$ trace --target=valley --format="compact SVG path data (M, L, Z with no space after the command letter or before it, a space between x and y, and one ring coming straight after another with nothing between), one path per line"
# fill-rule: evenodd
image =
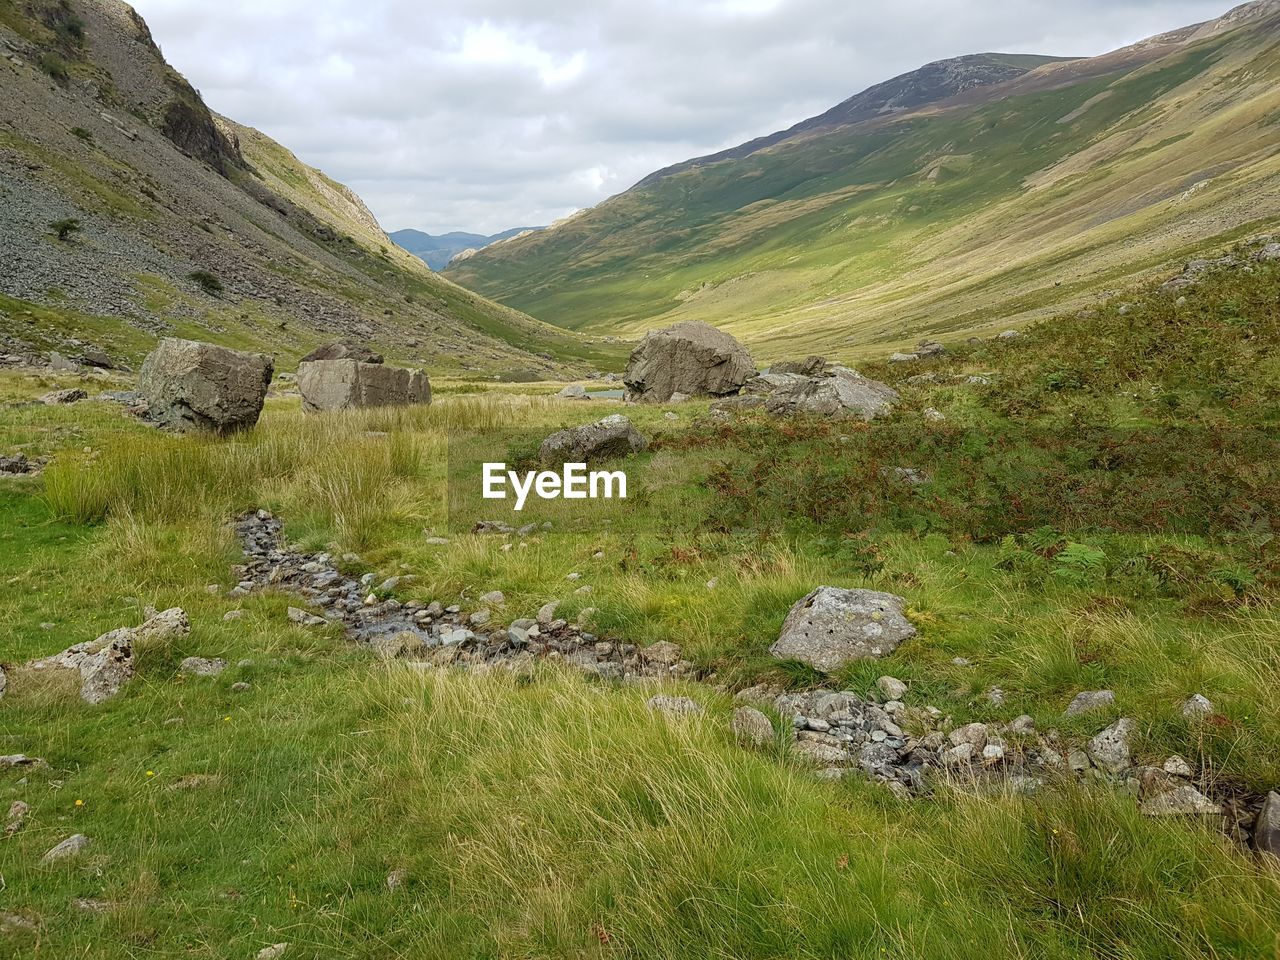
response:
M385 232L363 199L262 132L216 113L166 59L139 13L117 0L0 0L0 958L235 960L533 958L1275 959L1280 948L1280 483L1280 5L1267 0L1092 60L989 53L943 61L875 86L786 131L657 171L624 193L547 228L502 238ZM477 247L436 274L437 239Z

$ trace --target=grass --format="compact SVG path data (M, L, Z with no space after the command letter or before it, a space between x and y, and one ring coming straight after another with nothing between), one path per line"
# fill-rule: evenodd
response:
M1119 495L1161 473L1161 458L1177 452L1180 472L1206 471L1217 450L1172 451L1158 440L1174 427L1251 432L1274 424L1275 271L1211 278L1182 304L1156 293L1088 320L1064 318L1014 342L960 349L928 366L943 377L985 371L990 387L901 384L912 371L870 369L899 381L905 397L896 417L872 426L701 420L702 403L627 409L652 446L628 465L634 496L594 514L560 501L535 514L554 526L522 539L473 535L449 493L491 452L519 464L551 429L617 409L501 390L447 393L429 408L302 417L295 397L273 397L257 429L224 440L165 436L131 421L115 405L31 406L22 402L63 381L0 374L0 450L55 457L43 476L0 485L0 645L11 685L0 705L0 751L45 757L49 770L0 773L0 811L16 798L33 806L26 828L0 842L3 910L38 922L39 932L0 932L0 952L36 956L241 958L281 941L298 957L1054 957L1274 957L1280 878L1204 825L1142 818L1124 791L1061 783L1034 797L949 791L905 803L867 782L820 782L777 747L753 753L732 742L729 691L760 681L795 687L824 680L766 653L790 605L818 583L880 588L904 595L920 634L886 660L851 666L825 682L865 692L886 672L960 722L1033 716L1039 727L1082 738L1122 714L1139 720L1138 757L1156 764L1175 751L1198 763L1211 786L1256 793L1280 784L1280 726L1271 705L1280 670L1271 541L1221 519L1239 484L1267 491L1271 460L1243 459L1182 513L1182 527L1114 522L1106 505L1033 490L1034 516L1008 511L1002 528L970 529L975 503L958 482L938 497L899 498L868 456L879 436L911 458L933 450L939 475L962 451L951 431L1003 434L1019 452L1066 422L1150 430ZM291 625L285 610L298 599L273 591L230 599L238 551L227 520L258 505L278 511L299 543L335 552L352 571L413 575L395 595L477 607L480 592L503 589L502 618L527 615L554 598L568 615L594 605L599 633L638 642L677 641L713 682L679 689L707 707L701 717L670 723L645 709L648 688L595 683L549 668L531 674L424 672L379 664L335 633ZM186 608L192 634L141 648L138 677L116 701L94 708L12 666L141 619L143 606ZM75 831L94 838L85 858L54 869L38 865L44 850ZM1115 709L1089 718L1061 717L1075 691L1114 688ZM224 657L233 665L219 678L184 677L177 666L188 655ZM1047 445L1037 454L1079 480L1078 448ZM1196 691L1215 701L1211 722L1187 721L1178 705ZM926 430L918 418L927 403L949 418ZM805 498L828 477L844 498ZM1214 576L1228 561L1242 568L1231 581Z

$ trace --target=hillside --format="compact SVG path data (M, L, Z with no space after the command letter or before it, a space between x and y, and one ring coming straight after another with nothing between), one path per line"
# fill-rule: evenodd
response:
M477 251L495 243L545 228L539 227L518 227L489 236L459 231L438 235L429 234L413 229L394 231L389 235L397 245L418 257L434 270L443 270L456 255L469 251Z
M495 246L449 268L446 276L544 320L573 329L631 335L680 319L703 319L746 339L760 360L810 350L848 357L878 353L929 336L990 331L1081 306L1172 267L1199 250L1258 232L1280 216L1280 2L1265 0L1236 9L1217 21L1178 30L1094 59L1046 62L990 55L929 67L866 92L825 115L733 151L663 170L624 193L537 234Z
M123 363L134 364L159 335L168 333L275 352L285 364L318 343L341 335L371 341L393 358L460 373L560 370L560 363L608 362L598 348L444 281L393 244L358 197L262 134L211 113L199 95L163 58L142 18L119 0L0 0L0 352L24 356L97 348Z

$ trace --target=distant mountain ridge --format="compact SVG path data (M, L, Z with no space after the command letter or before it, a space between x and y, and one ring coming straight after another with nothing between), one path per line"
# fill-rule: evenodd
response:
M555 324L596 334L632 336L685 319L709 321L746 340L761 361L815 351L850 358L909 346L921 337L997 330L1093 303L1101 295L1138 283L1200 253L1280 226L1280 0L1258 0L1214 20L1167 32L1086 60L985 54L936 63L877 85L783 132L657 171L636 186L539 233L489 247L445 270L457 282Z
M454 257L468 251L477 251L493 244L525 234L542 230L544 226L514 228L489 236L466 232L456 231L440 235L433 235L413 229L405 229L389 233L390 238L403 249L418 257L434 270L443 270Z
M755 139L733 148L673 165L646 176L636 186L644 186L688 169L725 160L742 158L803 133L842 126L889 116L945 100L968 91L1014 79L1043 64L1068 61L1075 58L987 53L937 61L874 86L844 101L822 114L802 121L785 130Z

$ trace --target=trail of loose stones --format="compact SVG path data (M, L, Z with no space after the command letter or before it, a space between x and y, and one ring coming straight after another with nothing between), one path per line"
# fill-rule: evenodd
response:
M927 793L940 781L980 790L1033 792L1059 779L1093 779L1127 787L1146 815L1192 817L1220 823L1225 833L1242 844L1280 856L1280 795L1253 797L1225 794L1201 783L1190 763L1174 755L1158 766L1135 764L1130 742L1138 728L1130 717L1114 721L1085 743L1073 743L1052 730L1040 733L1029 715L1005 724L956 724L934 706L907 705L908 685L888 675L878 681L875 696L867 699L851 691L786 692L764 686L739 691L731 727L741 744L758 748L776 747L779 739L772 720L757 707L771 708L790 723L782 738L792 753L812 762L826 779L863 775L903 798ZM234 597L271 587L304 596L313 611L290 607L290 619L305 625L341 624L349 638L384 660L398 659L414 665L524 671L545 660L566 663L605 681L707 680L673 643L661 642L645 647L600 637L555 615L557 603L547 603L534 617L515 619L503 628L491 624L492 610L485 606L467 615L460 606L378 598L398 585L401 578L390 578L374 590L375 574L354 578L339 572L330 553L303 554L284 543L282 521L262 510L242 516L235 525L246 555ZM674 717L702 713L702 705L688 697L658 694L649 699L650 709ZM1080 694L1068 709L1068 716L1109 706L1109 691L1091 691ZM500 606L504 599L495 591L479 599ZM1207 703L1189 702L1188 709L1202 710Z

